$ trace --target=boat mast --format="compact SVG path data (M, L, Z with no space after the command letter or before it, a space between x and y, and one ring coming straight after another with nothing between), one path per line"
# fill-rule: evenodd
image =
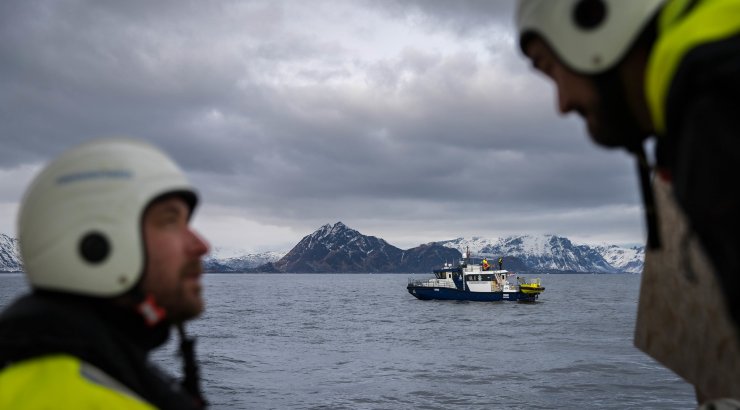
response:
M461 271L463 287L463 290L468 291L469 291L467 284L465 270L467 267L469 263L470 255L469 246L466 246L466 251L463 255L463 263Z

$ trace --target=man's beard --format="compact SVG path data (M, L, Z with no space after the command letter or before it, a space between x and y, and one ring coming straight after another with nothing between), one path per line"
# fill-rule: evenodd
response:
M632 113L625 97L624 83L620 80L616 67L602 74L594 76L594 82L598 90L600 102L595 114L601 126L597 135L591 135L596 143L606 148L625 148L634 153L648 136L641 128L637 120Z
M180 273L181 285L178 290L175 306L170 307L170 311L172 318L175 322L183 322L195 318L201 314L204 307L202 291L202 284L198 284L200 288L197 293L197 301L192 299L194 295L187 293L194 290L185 286L186 281L191 280L202 280L202 265L201 260L187 263Z

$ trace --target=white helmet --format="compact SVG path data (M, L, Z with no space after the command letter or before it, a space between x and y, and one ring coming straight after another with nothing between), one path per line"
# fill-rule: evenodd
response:
M145 246L143 242L142 219L144 210L154 199L169 193L180 193L193 209L198 198L181 170L170 158L154 147L142 142L124 139L102 139L83 144L63 154L44 169L35 179L26 193L21 206L18 224L20 250L29 282L35 288L102 297L120 296L138 283L144 270L145 258Z
M574 71L586 74L597 74L608 70L620 61L665 0L519 0L517 14L517 23L520 45L523 49L529 35L535 34L543 38L563 62Z

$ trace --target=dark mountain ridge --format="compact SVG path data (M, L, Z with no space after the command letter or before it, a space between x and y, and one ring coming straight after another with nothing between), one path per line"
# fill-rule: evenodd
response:
M377 237L364 235L340 222L333 225L328 224L311 234L306 236L282 258L271 265L280 272L323 273L352 273L371 272L375 273L420 272L430 271L433 266L438 266L446 261L459 260L461 256L459 251L432 243L405 250L396 247Z

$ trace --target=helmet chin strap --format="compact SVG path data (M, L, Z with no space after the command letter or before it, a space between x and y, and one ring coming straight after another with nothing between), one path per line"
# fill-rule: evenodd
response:
M183 323L178 323L177 327L180 339L180 350L183 360L183 370L184 378L181 383L184 389L191 394L201 408L205 408L207 403L201 391L198 365L195 359L195 352L194 348L195 342L194 338L186 336Z
M184 377L181 383L182 387L192 396L199 408L205 408L208 404L200 389L200 381L199 370L195 356L195 338L186 336L183 322L179 322L174 324L178 331L180 342L180 352L183 362L183 371ZM158 305L152 293L146 294L137 286L133 293L134 297L140 301L136 306L137 312L142 316L149 327L154 327L162 323L167 317L165 309Z
M642 144L638 144L635 146L626 148L636 157L638 175L639 175L647 229L647 248L650 250L655 250L661 247L660 235L658 230L657 211L650 178L651 168L647 160L644 148Z

